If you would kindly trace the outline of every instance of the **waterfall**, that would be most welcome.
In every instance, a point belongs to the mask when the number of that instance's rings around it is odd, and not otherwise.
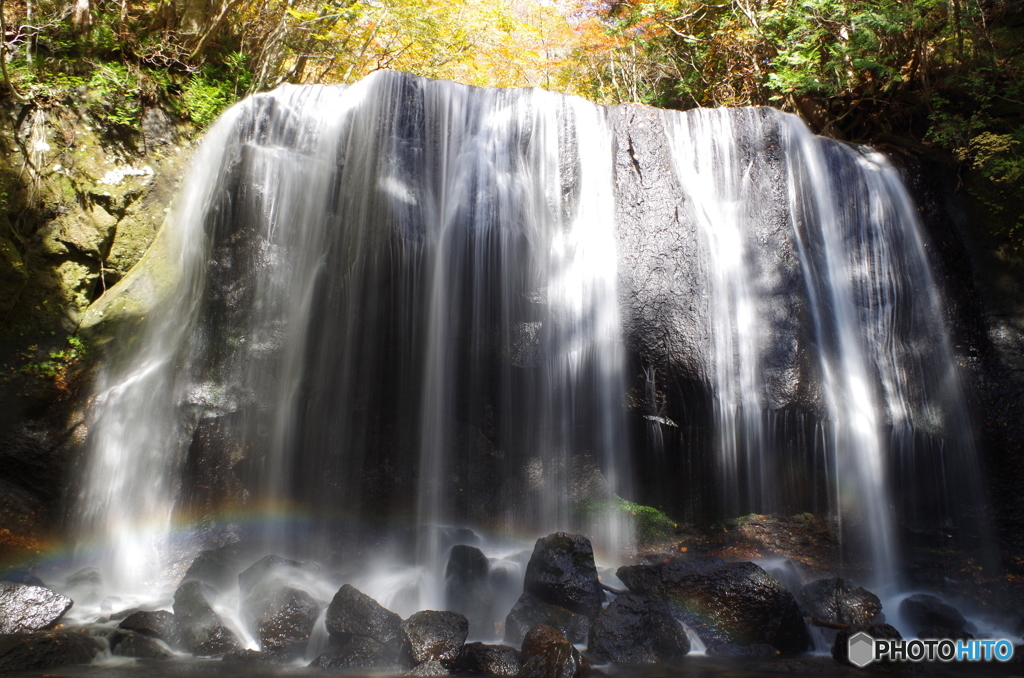
[[[630,493],[616,274],[611,134],[602,109],[542,91],[484,90],[381,72],[352,87],[286,87],[247,99],[211,129],[168,228],[182,276],[168,302],[151,315],[133,356],[105,371],[98,393],[78,529],[109,550],[108,561],[119,564],[117,580],[136,587],[159,571],[173,520],[234,500],[262,511],[304,517],[303,526],[263,532],[264,549],[327,556],[340,523],[359,515],[415,513],[421,562],[439,573],[445,562],[437,527],[464,522],[510,533],[544,533],[559,529],[585,530],[601,548],[615,554],[629,541],[629,528],[614,509],[614,496]],[[229,498],[196,496],[188,470],[204,471],[203,455],[217,448],[243,485]],[[580,459],[588,460],[605,485],[597,507],[576,506]]]
[[[662,470],[685,466],[670,456],[673,438],[686,439],[691,459],[712,458],[721,517],[751,512],[798,512],[822,508],[841,518],[847,552],[870,559],[879,582],[899,578],[898,529],[916,522],[953,521],[969,532],[981,504],[967,412],[916,212],[896,172],[879,154],[813,136],[796,118],[770,109],[664,112],[634,107],[602,107],[539,90],[482,89],[381,71],[350,87],[286,86],[238,103],[209,131],[159,242],[166,270],[148,274],[167,290],[164,299],[123,342],[98,379],[76,527],[84,559],[102,552],[109,571],[125,590],[140,590],[166,573],[179,527],[196,542],[225,526],[270,552],[343,560],[353,537],[411,531],[415,558],[427,582],[405,607],[439,609],[450,527],[471,526],[498,535],[530,536],[561,529],[585,532],[612,561],[633,541],[620,498],[643,501],[646,489],[633,481],[638,439],[629,418],[667,398],[657,384],[682,374],[711,393],[712,445],[687,427],[704,424],[699,406],[683,403],[693,422],[646,412],[640,425]],[[651,232],[658,209],[668,215],[670,236],[687,245],[659,250]],[[698,491],[689,474],[663,471],[661,480],[677,493]],[[646,344],[636,336],[636,314],[647,314],[654,338]],[[639,115],[651,131],[647,151],[630,128]],[[674,272],[684,268],[696,277],[688,288]],[[660,275],[674,287],[644,291]],[[660,172],[640,172],[664,156]]]
[[[976,531],[981,525],[957,508],[982,505],[966,403],[944,322],[942,301],[932,275],[915,209],[895,169],[878,153],[813,136],[797,118],[768,109],[716,110],[665,115],[675,168],[692,216],[706,239],[711,272],[712,357],[721,491],[732,514],[784,510],[778,491],[792,477],[772,430],[770,375],[780,319],[772,295],[783,267],[766,262],[764,232],[784,226],[793,243],[806,296],[810,348],[817,357],[823,412],[822,470],[830,477],[832,512],[855,527],[845,533],[854,550],[868,555],[878,587],[897,585],[900,571],[894,518],[932,510]],[[772,203],[783,203],[786,224],[771,210]],[[914,495],[905,505],[897,506],[900,494]]]

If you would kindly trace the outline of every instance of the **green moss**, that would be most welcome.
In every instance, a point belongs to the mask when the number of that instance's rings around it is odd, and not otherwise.
[[[574,508],[575,517],[583,522],[603,519],[613,512],[619,516],[629,518],[638,540],[645,542],[652,542],[673,538],[679,525],[660,509],[628,501],[616,495],[611,502],[603,501],[591,498],[578,503]]]
[[[635,531],[638,538],[643,541],[656,541],[672,538],[678,525],[666,514],[657,508],[630,502],[621,498],[616,498],[616,505],[617,510],[633,518]]]

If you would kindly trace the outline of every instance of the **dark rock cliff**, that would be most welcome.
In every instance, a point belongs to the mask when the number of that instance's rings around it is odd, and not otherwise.
[[[42,361],[59,349],[106,287],[125,274],[152,241],[177,178],[181,154],[172,131],[155,132],[144,147],[109,146],[85,134],[63,145],[64,155],[46,160],[55,186],[71,193],[49,199],[35,227],[18,227],[25,241],[0,245],[4,252],[1,354],[7,361],[0,426],[0,528],[15,534],[39,534],[53,525],[70,480],[66,471],[83,434],[84,390],[29,389],[25,363]],[[722,513],[714,481],[712,363],[706,238],[688,213],[672,164],[660,113],[642,106],[620,106],[609,111],[614,132],[621,312],[627,350],[627,396],[640,502],[666,507],[675,517],[710,520]],[[970,396],[977,446],[985,464],[997,528],[1012,559],[1024,555],[1024,417],[1024,307],[1019,266],[994,254],[951,170],[935,157],[892,153],[920,207],[932,257],[948,306],[948,321]],[[807,440],[823,410],[817,363],[809,348],[807,292],[802,281],[783,194],[752,195],[759,247],[748,264],[766,275],[759,317],[766,319],[759,346],[765,365],[764,402],[776,413],[781,446]],[[188,454],[185,472],[206,476],[213,491],[188,493],[185,498],[197,512],[213,512],[224,493],[245,501],[246,450],[234,449],[220,432],[229,415],[199,421]],[[513,462],[498,445],[492,421],[468,422],[456,442],[463,450],[453,471],[468,487],[462,506],[485,517],[497,494],[492,487]],[[359,462],[367,503],[409,502],[409,432],[380,413],[370,427],[380,453]],[[208,304],[227,333],[251,286],[231,263],[254,258],[253,244],[223,232],[217,238]],[[778,138],[766,110],[741,113],[761,119],[768,134],[740,139],[741,152],[754,173],[783,180]],[[45,118],[30,129],[21,122],[5,132],[9,146],[45,143],[55,150],[62,124]],[[821,496],[792,487],[791,505],[827,506]],[[98,149],[101,156],[74,166],[68,163],[81,146]],[[409,403],[395,394],[385,400],[389,412]],[[107,295],[89,310],[94,316],[112,303]],[[133,170],[109,179],[105,173],[119,166]],[[156,174],[133,174],[148,163]],[[75,371],[70,360],[55,369]]]
[[[94,339],[79,332],[86,309],[140,260],[160,229],[188,157],[188,130],[168,109],[147,105],[137,129],[116,128],[97,118],[82,96],[61,101],[16,102],[8,99],[0,107],[0,557],[32,548],[53,532],[69,487],[77,447],[85,435],[84,413],[91,370],[101,352]]]

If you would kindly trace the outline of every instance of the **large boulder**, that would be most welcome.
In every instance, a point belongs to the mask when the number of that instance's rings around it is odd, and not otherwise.
[[[0,671],[17,671],[38,670],[73,664],[89,664],[97,655],[108,647],[104,641],[82,633],[55,631],[43,631],[32,633],[24,633],[0,635]]]
[[[882,606],[878,596],[860,587],[849,586],[840,578],[827,578],[815,581],[803,587],[800,593],[803,608],[811,618],[830,623],[848,625],[852,624],[865,625],[883,621],[881,614]]]
[[[175,592],[173,608],[182,647],[198,656],[220,656],[241,649],[238,639],[232,631],[224,625],[223,621],[212,608],[207,597],[213,592],[200,581],[193,580],[181,584]]]
[[[599,614],[589,632],[588,651],[600,660],[627,663],[653,663],[677,660],[690,651],[690,643],[684,628],[672,615],[667,607],[663,604],[635,594],[626,594],[617,597]]]
[[[111,655],[142,659],[169,659],[174,656],[162,643],[155,639],[135,632],[100,624],[92,624],[74,628],[76,632],[83,633],[92,637],[105,639]]]
[[[459,670],[470,673],[497,676],[515,676],[521,668],[520,652],[512,647],[501,645],[489,645],[479,642],[465,644],[459,662]]]
[[[115,630],[115,632],[106,637],[112,654],[119,656],[142,659],[157,659],[162,660],[174,658],[174,655],[153,638],[139,633],[121,630]]]
[[[260,644],[261,650],[283,658],[289,658],[304,654],[316,622],[323,605],[306,591],[288,586],[290,582],[300,581],[317,569],[314,565],[287,560],[276,556],[267,556],[244,571],[238,577],[243,617]]]
[[[716,559],[701,560],[677,560],[650,565],[623,566],[617,572],[617,576],[632,591],[665,603],[676,613],[685,617],[694,616],[708,627],[697,629],[702,637],[715,642],[717,635],[723,636],[731,642],[742,646],[767,643],[782,652],[791,653],[806,651],[809,639],[801,613],[793,596],[756,564],[748,562],[726,563]]]
[[[237,582],[237,577],[242,568],[241,555],[236,547],[230,545],[212,549],[202,550],[194,558],[183,578],[182,582],[194,580],[202,582],[222,591],[229,591]]]
[[[394,663],[405,663],[407,650],[401,618],[347,583],[338,591],[327,609],[325,623],[335,645],[347,649],[357,638],[374,642],[370,644],[361,641],[350,649],[345,656],[351,655],[358,658],[352,661],[362,662],[364,657],[373,655],[374,664],[335,664],[331,666],[379,666]],[[378,644],[380,649],[372,649]],[[342,658],[337,661],[349,661]]]
[[[73,605],[73,600],[44,587],[4,581],[0,583],[0,634],[13,634],[47,629],[56,624]]]
[[[469,623],[465,616],[456,612],[427,610],[415,613],[402,623],[402,629],[410,650],[412,661],[417,665],[434,659],[447,667],[453,666],[458,658],[469,632]]]
[[[335,648],[318,656],[309,666],[325,670],[344,669],[392,668],[399,666],[398,657],[384,645],[369,637],[356,635],[349,635],[342,640],[338,640]]]
[[[507,616],[505,622],[505,642],[515,645],[521,644],[527,632],[536,625],[543,624],[556,629],[563,634],[573,643],[581,643],[585,642],[593,620],[588,616],[543,601],[525,591],[517,601]]]
[[[926,629],[937,627],[961,633],[967,632],[967,621],[957,609],[945,603],[936,596],[927,594],[915,594],[903,600],[898,608],[903,618],[915,631],[921,637],[927,637],[921,634]]]
[[[155,611],[137,611],[130,614],[121,621],[118,628],[162,640],[173,646],[178,644],[177,623],[173,613],[163,610]]]
[[[441,662],[433,659],[422,662],[403,674],[412,678],[428,678],[438,676],[448,676],[452,672]]]
[[[533,553],[527,566],[524,583],[524,590],[542,601],[565,608],[579,614],[594,617],[601,609],[606,597],[599,581],[591,543],[582,535],[560,532],[538,539]]]
[[[477,547],[463,544],[453,546],[449,554],[445,577],[445,590],[446,608],[465,615],[469,622],[470,628],[475,636],[493,632],[490,627],[493,595],[489,582],[490,567],[488,559]]]
[[[584,662],[577,649],[557,630],[539,623],[529,631],[523,641],[521,652],[522,667],[516,675],[520,678],[576,678],[583,672]]]

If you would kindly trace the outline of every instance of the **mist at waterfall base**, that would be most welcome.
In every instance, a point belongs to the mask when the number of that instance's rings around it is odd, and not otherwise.
[[[380,72],[351,87],[289,86],[251,97],[230,109],[205,137],[161,237],[177,276],[162,302],[108,360],[98,381],[72,533],[78,538],[77,563],[101,568],[106,595],[165,602],[198,549],[238,542],[256,558],[270,553],[316,560],[332,586],[348,581],[403,616],[420,609],[445,609],[444,570],[450,546],[464,541],[482,546],[502,574],[512,607],[534,538],[557,530],[581,532],[593,540],[600,565],[624,563],[635,541],[635,525],[619,499],[662,506],[677,519],[733,518],[748,513],[812,513],[840,520],[844,561],[868,563],[864,582],[887,594],[901,589],[901,530],[957,532],[961,548],[979,548],[985,520],[970,422],[915,208],[894,169],[877,153],[812,136],[796,118],[770,109],[663,111],[634,106],[604,107],[539,90],[494,90]]]

